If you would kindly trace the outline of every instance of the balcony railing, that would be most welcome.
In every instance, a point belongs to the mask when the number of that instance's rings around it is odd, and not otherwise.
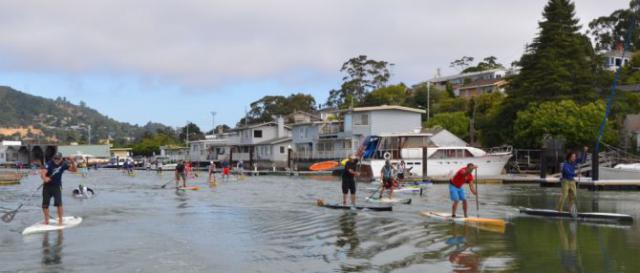
[[[341,159],[346,158],[352,153],[352,149],[341,149],[339,150],[324,151],[320,151],[306,152],[307,151],[299,152],[294,152],[294,158],[300,160],[316,160]]]
[[[329,124],[325,126],[321,126],[319,132],[320,135],[337,134],[343,132],[344,132],[342,123],[338,123],[340,124]]]

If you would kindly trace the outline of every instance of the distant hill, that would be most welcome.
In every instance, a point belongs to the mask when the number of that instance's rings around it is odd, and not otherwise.
[[[159,130],[166,130],[173,131],[172,128],[159,123],[148,123],[144,126],[133,125],[128,123],[120,122],[101,114],[97,111],[87,106],[82,102],[78,105],[73,104],[64,98],[51,99],[30,95],[6,86],[0,86],[0,128],[0,132],[12,132],[13,136],[0,135],[0,139],[10,139],[18,136],[41,137],[57,140],[62,143],[76,142],[87,143],[88,127],[91,126],[91,142],[96,143],[109,137],[116,142],[122,142],[133,139],[142,135],[146,132],[155,132]],[[40,129],[44,136],[38,134]]]

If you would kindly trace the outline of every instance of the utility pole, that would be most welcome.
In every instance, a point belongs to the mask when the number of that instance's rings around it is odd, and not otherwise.
[[[187,146],[189,146],[189,126],[190,122],[188,121],[187,120],[186,130],[185,141]]]
[[[88,144],[91,145],[91,125],[88,125]]]
[[[430,117],[430,87],[431,83],[429,80],[427,83],[427,100],[426,113],[427,115],[426,118],[428,124]]]
[[[209,112],[211,113],[212,117],[212,135],[215,135],[216,131],[215,133],[216,126],[215,128],[215,115],[218,114],[214,111]]]

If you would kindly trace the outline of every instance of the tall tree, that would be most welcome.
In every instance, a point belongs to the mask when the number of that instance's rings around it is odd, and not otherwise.
[[[483,71],[501,68],[505,67],[501,64],[497,62],[497,57],[494,56],[484,57],[483,61],[479,62],[476,66],[469,67],[463,70],[462,73],[466,73]]]
[[[349,59],[341,67],[340,72],[344,73],[343,82],[340,89],[336,90],[331,90],[327,101],[327,105],[337,107],[348,107],[352,105],[358,105],[370,91],[384,87],[391,77],[390,67],[394,65],[385,61],[378,61],[370,59],[365,55],[360,56]]]
[[[634,51],[638,48],[638,44],[640,41],[640,33],[637,31],[640,24],[637,19],[633,19],[634,16],[637,16],[637,12],[640,8],[640,0],[631,0],[628,9],[620,9],[613,12],[609,15],[596,18],[589,23],[589,28],[588,33],[595,39],[595,46],[597,50],[612,50],[616,48],[618,44],[623,44],[628,35],[630,28],[631,27],[635,29],[629,43],[629,50]],[[632,20],[635,20],[635,26],[631,26]]]
[[[206,138],[200,129],[196,124],[189,122],[186,127],[182,127],[180,131],[181,131],[179,136],[181,141],[186,141],[187,139],[187,134],[188,136],[188,141],[201,140]]]
[[[474,57],[464,56],[462,58],[455,60],[450,63],[450,67],[454,68],[455,67],[459,68],[457,69],[461,71],[462,71],[468,67],[470,66],[474,59]]]
[[[598,97],[594,87],[596,79],[594,76],[599,68],[595,53],[588,38],[579,32],[580,28],[578,21],[575,17],[575,6],[570,0],[549,0],[543,11],[543,19],[539,24],[539,32],[519,61],[521,68],[520,73],[512,78],[508,91],[509,95],[504,102],[501,112],[493,124],[498,132],[500,137],[492,139],[498,143],[510,142],[513,135],[513,124],[516,119],[517,112],[527,107],[529,103],[562,99],[567,99],[582,103],[593,101]]]
[[[239,124],[250,123],[256,123],[273,121],[273,116],[285,116],[297,111],[311,112],[316,110],[315,109],[316,102],[313,96],[300,93],[296,94],[292,94],[287,97],[281,96],[265,96],[259,100],[255,101],[250,104],[251,108],[246,117],[240,120]]]
[[[405,105],[405,103],[409,97],[409,93],[406,86],[401,83],[401,84],[384,87],[375,90],[366,95],[361,104],[361,106],[373,106],[386,104],[387,105]]]

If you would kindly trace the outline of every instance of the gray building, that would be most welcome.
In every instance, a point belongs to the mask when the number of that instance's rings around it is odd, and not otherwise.
[[[367,136],[372,135],[396,133],[417,132],[421,131],[421,116],[425,110],[399,106],[382,105],[371,107],[360,107],[344,110],[336,110],[332,113],[325,113],[325,117],[336,117],[319,121],[311,121],[292,124],[293,142],[296,160],[343,159],[356,152],[361,143]]]

